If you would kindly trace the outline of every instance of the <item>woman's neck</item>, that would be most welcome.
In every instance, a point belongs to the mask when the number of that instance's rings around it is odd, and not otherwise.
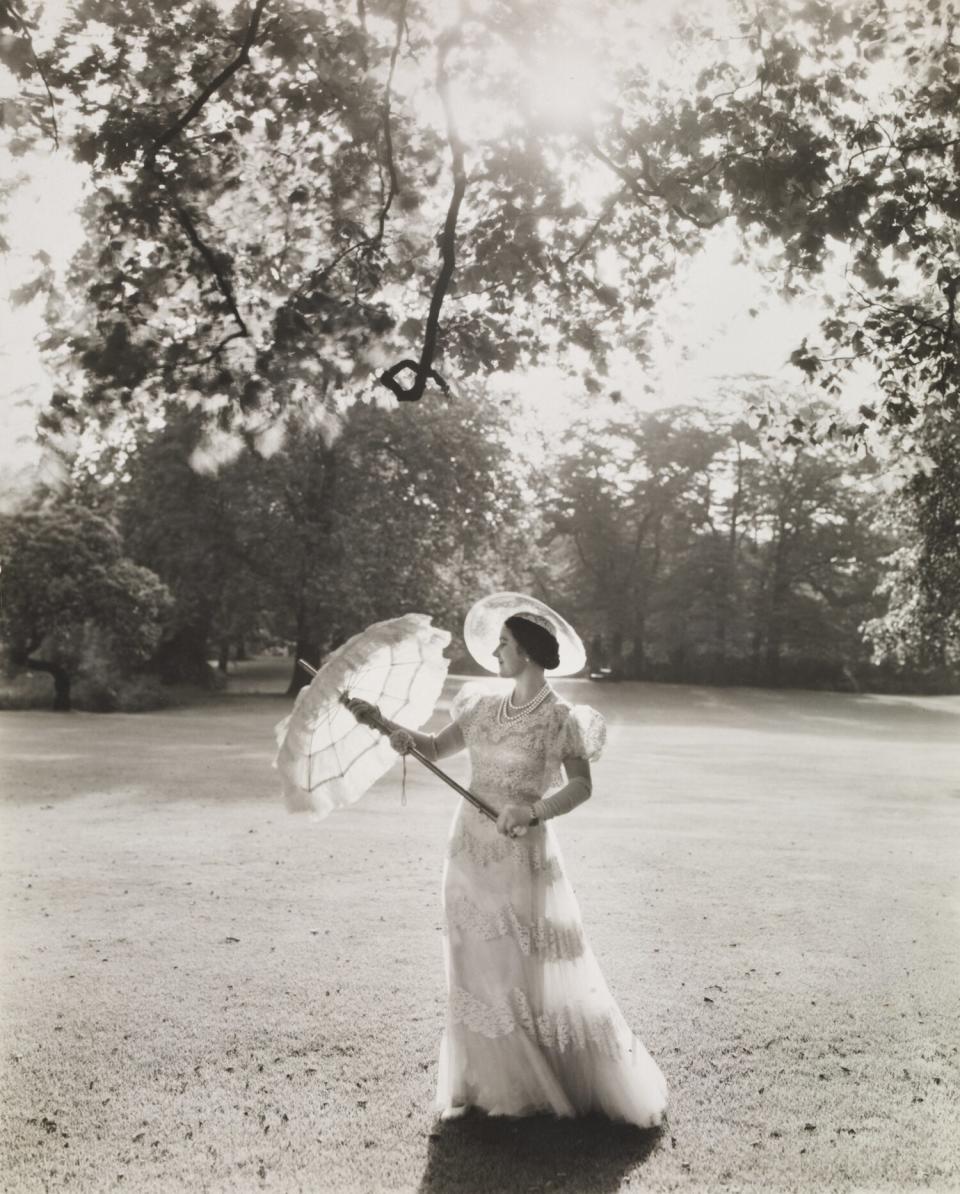
[[[511,698],[511,703],[515,706],[522,705],[532,700],[543,688],[545,681],[543,670],[527,668],[517,676]]]

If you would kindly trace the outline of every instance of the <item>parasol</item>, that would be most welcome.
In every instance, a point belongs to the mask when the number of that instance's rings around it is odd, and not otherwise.
[[[274,764],[281,775],[284,797],[290,811],[309,811],[323,818],[333,809],[355,803],[392,765],[397,755],[380,734],[357,720],[341,701],[344,696],[359,698],[379,706],[384,716],[397,719],[416,729],[429,718],[439,697],[449,665],[442,652],[451,639],[448,632],[432,626],[428,615],[411,614],[373,624],[332,652],[309,686],[301,689],[291,714],[276,726],[278,749]]]
[[[313,676],[311,684],[300,691],[291,714],[276,726],[278,749],[274,765],[280,772],[285,800],[290,811],[309,811],[322,819],[333,809],[355,803],[392,765],[397,755],[385,736],[387,729],[376,717],[358,718],[344,705],[348,698],[358,698],[377,706],[381,716],[416,730],[429,718],[439,697],[449,664],[441,653],[451,638],[448,632],[432,626],[428,615],[409,614],[372,625],[332,653],[319,671],[299,661]],[[493,820],[497,814],[417,751],[409,753]]]

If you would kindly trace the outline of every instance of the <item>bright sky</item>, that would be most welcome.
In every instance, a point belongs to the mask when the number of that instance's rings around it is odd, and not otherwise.
[[[660,312],[652,369],[643,373],[629,357],[616,363],[608,388],[620,390],[628,400],[643,408],[710,399],[726,377],[747,374],[766,375],[796,389],[800,377],[785,361],[804,335],[815,333],[819,312],[813,304],[787,304],[768,295],[757,272],[735,262],[737,245],[732,230],[719,228],[703,253],[685,264]],[[52,381],[43,364],[36,340],[43,332],[42,300],[14,310],[5,296],[34,273],[33,254],[43,248],[62,270],[81,242],[82,230],[76,213],[85,175],[64,152],[50,147],[30,160],[0,162],[0,179],[9,179],[22,167],[31,179],[13,198],[4,232],[14,249],[0,260],[0,490],[10,484],[11,475],[25,468],[28,475],[39,458],[32,435],[36,412],[49,399]],[[715,0],[676,0],[672,3],[597,6],[569,3],[570,14],[593,19],[598,12],[634,27],[621,43],[663,70],[676,69],[664,54],[666,23],[680,5],[716,6]],[[550,70],[538,81],[541,98],[564,119],[576,119],[577,107],[602,99],[601,77],[588,43],[578,52],[574,41],[566,54],[550,58]],[[537,412],[538,422],[562,426],[589,401],[555,370],[541,369],[522,380],[514,376],[497,379],[493,387],[519,392]],[[461,101],[464,133],[487,120],[488,114]],[[62,15],[63,2],[52,4],[51,25]]]

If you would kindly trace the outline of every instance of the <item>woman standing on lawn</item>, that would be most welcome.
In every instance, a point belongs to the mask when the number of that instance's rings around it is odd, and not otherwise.
[[[583,660],[582,646],[573,629],[543,603],[513,594],[495,594],[472,607],[463,634],[473,657],[485,668],[495,658],[499,675],[514,682],[509,697],[476,693],[466,686],[452,703],[452,723],[436,736],[410,732],[390,722],[392,745],[403,754],[412,745],[433,761],[467,749],[471,760],[471,789],[500,812],[495,824],[467,802],[459,800],[451,831],[444,870],[443,897],[448,1008],[440,1055],[437,1106],[444,1118],[455,1117],[473,1106],[495,1115],[525,1115],[547,1111],[566,1117],[595,1111],[648,1128],[660,1124],[666,1105],[666,1084],[661,1071],[621,1015],[585,937],[576,898],[567,879],[549,820],[569,813],[591,795],[590,761],[598,758],[607,733],[601,716],[588,706],[572,706],[560,699],[545,680],[545,670],[574,671]],[[561,766],[567,782],[550,796],[544,794],[562,781]]]

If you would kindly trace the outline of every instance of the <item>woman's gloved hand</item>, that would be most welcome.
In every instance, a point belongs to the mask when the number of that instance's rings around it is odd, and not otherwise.
[[[370,702],[357,698],[348,698],[343,703],[359,722],[370,725],[373,720],[382,720],[382,716],[378,707]]]
[[[399,755],[407,755],[414,749],[415,745],[414,739],[410,733],[403,729],[399,729],[392,732],[389,736],[389,744]]]
[[[526,833],[534,814],[528,805],[516,804],[511,804],[504,807],[499,814],[496,825],[498,832],[506,836],[517,837]]]

